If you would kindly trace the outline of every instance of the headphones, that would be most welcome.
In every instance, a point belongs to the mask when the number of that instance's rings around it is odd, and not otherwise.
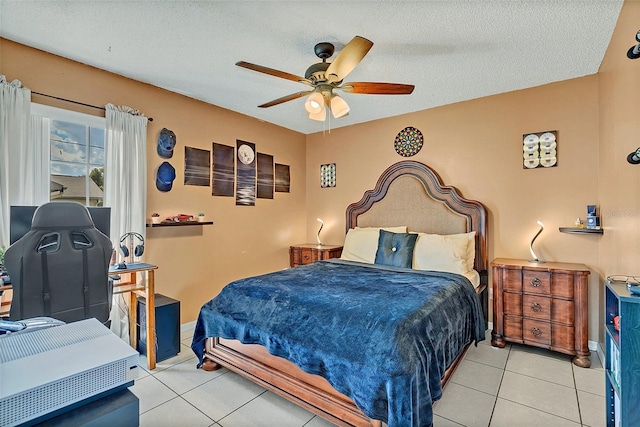
[[[120,249],[122,253],[125,258],[129,256],[130,254],[129,250],[124,241],[128,238],[136,238],[141,242],[135,247],[133,256],[138,257],[142,256],[144,249],[144,239],[142,235],[136,232],[128,232],[123,235],[120,239]]]

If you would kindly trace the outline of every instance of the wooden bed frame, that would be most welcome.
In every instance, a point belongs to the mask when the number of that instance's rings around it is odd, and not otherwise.
[[[365,192],[361,200],[348,206],[346,212],[346,228],[377,226],[407,226],[409,231],[439,234],[451,234],[476,231],[476,249],[475,268],[480,274],[480,286],[476,289],[480,296],[485,317],[485,330],[487,326],[488,292],[487,225],[485,208],[480,202],[464,199],[454,187],[444,186],[436,173],[426,165],[413,161],[401,161],[389,167],[380,177],[374,189]],[[306,373],[285,359],[269,354],[264,347],[254,344],[243,344],[238,341],[210,337],[207,341],[203,370],[215,370],[223,366],[337,425],[346,426],[381,426],[380,421],[370,419],[359,410],[352,400],[337,391],[322,377]],[[446,372],[443,385],[464,355],[466,347]]]

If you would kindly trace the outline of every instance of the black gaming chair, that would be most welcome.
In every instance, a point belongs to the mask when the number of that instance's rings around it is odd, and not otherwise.
[[[66,322],[71,322],[93,317],[104,323],[108,321],[111,306],[112,284],[108,277],[108,268],[113,248],[109,238],[96,229],[87,208],[79,203],[71,202],[51,202],[38,207],[33,218],[31,230],[7,249],[5,256],[5,265],[12,281],[13,295],[10,312],[10,320],[18,320],[41,316],[51,317]]]

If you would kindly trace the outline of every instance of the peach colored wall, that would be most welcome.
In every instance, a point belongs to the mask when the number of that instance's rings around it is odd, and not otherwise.
[[[599,142],[599,169],[600,201],[606,230],[599,247],[600,259],[599,271],[602,277],[613,274],[640,275],[640,166],[629,164],[625,158],[640,146],[640,60],[631,60],[626,57],[627,50],[637,43],[635,39],[636,32],[640,29],[640,3],[626,1],[621,12],[617,25],[599,72],[600,119]],[[600,341],[604,338],[601,332]]]
[[[305,172],[305,135],[180,95],[15,43],[0,38],[0,73],[6,75],[8,80],[18,79],[31,90],[100,106],[109,103],[134,107],[153,119],[149,124],[147,136],[148,191],[147,216],[156,211],[162,215],[205,212],[216,224],[212,226],[147,229],[145,260],[159,266],[156,275],[156,291],[181,301],[182,323],[195,320],[201,305],[213,297],[231,280],[288,267],[288,246],[305,240]],[[211,150],[211,142],[234,146],[237,138],[255,143],[257,151],[273,155],[275,162],[291,165],[291,193],[276,193],[273,200],[256,199],[256,207],[236,207],[235,198],[211,197],[211,187],[184,186],[184,146]],[[155,170],[163,160],[156,153],[156,139],[163,126],[176,132],[178,145],[171,162],[178,173],[171,192],[160,193],[155,186]],[[101,111],[33,95],[32,101],[91,114],[104,115]]]
[[[307,240],[313,239],[317,230],[315,218],[320,216],[328,223],[323,232],[323,242],[330,244],[344,242],[345,206],[360,199],[364,191],[373,188],[379,175],[390,165],[405,159],[394,152],[393,143],[396,133],[408,125],[421,130],[425,138],[423,149],[411,159],[428,164],[438,172],[445,184],[457,187],[465,197],[481,201],[489,211],[489,259],[496,257],[530,258],[528,247],[530,240],[538,229],[536,219],[545,223],[545,229],[536,242],[537,254],[546,260],[585,263],[591,270],[597,267],[600,236],[564,234],[557,231],[560,226],[573,226],[576,217],[586,216],[586,205],[598,203],[598,76],[581,78],[464,102],[344,128],[333,129],[330,133],[318,133],[307,136]],[[547,130],[558,130],[558,167],[524,170],[522,164],[522,134]],[[325,163],[336,163],[338,185],[334,188],[319,188],[319,166]],[[590,312],[596,314],[599,309],[597,273],[593,272],[590,282]],[[597,314],[589,319],[590,339],[596,340],[598,328]]]

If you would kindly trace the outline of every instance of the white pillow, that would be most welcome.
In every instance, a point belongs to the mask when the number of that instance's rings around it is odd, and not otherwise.
[[[342,252],[341,259],[345,260],[356,261],[365,263],[374,264],[378,246],[379,234],[380,229],[391,232],[398,233],[406,233],[407,226],[398,226],[396,227],[357,227],[354,229],[349,229],[346,236],[344,246]]]
[[[430,270],[450,272],[464,275],[473,271],[475,255],[475,231],[469,233],[446,235],[419,233],[414,249],[413,268],[420,270]]]

